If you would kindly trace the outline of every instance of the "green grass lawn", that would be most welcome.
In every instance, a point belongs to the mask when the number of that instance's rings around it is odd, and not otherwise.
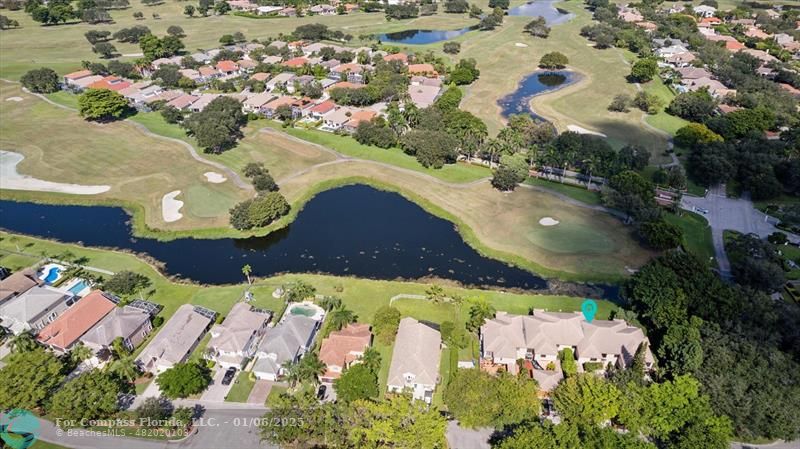
[[[683,244],[685,249],[705,261],[710,261],[714,256],[714,251],[711,234],[711,229],[705,218],[698,214],[682,210],[680,215],[669,213],[664,214],[665,219],[669,222],[680,227],[683,232]]]
[[[246,402],[255,384],[255,380],[251,380],[249,372],[240,371],[235,380],[234,383],[224,401],[233,402],[238,402],[242,403]]]
[[[456,182],[460,183],[472,181],[491,175],[491,171],[486,167],[462,163],[445,165],[442,169],[425,168],[413,157],[406,154],[398,148],[383,149],[372,146],[362,145],[349,136],[342,136],[322,131],[302,128],[283,128],[277,122],[269,121],[266,125],[304,140],[328,147],[348,156],[385,163],[427,174],[449,182]]]
[[[135,385],[135,390],[137,395],[143,394],[152,381],[151,379],[149,382],[140,383]]]
[[[378,376],[380,396],[383,396],[387,391],[387,384],[390,365],[393,352],[393,344],[387,345],[375,340],[372,345],[379,353],[381,357],[381,364]]]
[[[529,177],[525,182],[525,184],[542,187],[548,190],[565,195],[569,197],[587,204],[596,205],[601,204],[600,194],[597,192],[571,185],[561,183],[555,180],[551,181],[539,178]]]
[[[655,79],[642,85],[645,92],[659,97],[664,105],[657,114],[651,115],[647,115],[645,119],[649,124],[667,133],[673,137],[678,129],[688,124],[689,122],[679,117],[668,114],[665,109],[676,95],[662,82],[658,76]]]
[[[266,406],[269,407],[275,406],[277,400],[281,394],[285,393],[288,389],[287,387],[273,385],[267,398],[265,402]]]

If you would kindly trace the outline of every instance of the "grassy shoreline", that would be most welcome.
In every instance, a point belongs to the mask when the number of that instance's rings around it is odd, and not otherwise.
[[[149,228],[145,223],[144,208],[139,204],[116,200],[101,200],[100,202],[64,194],[40,194],[40,192],[4,191],[0,199],[16,201],[58,205],[73,205],[122,207],[131,217],[131,229],[134,236],[154,239],[160,241],[169,241],[182,238],[212,239],[261,237],[289,226],[295,219],[309,201],[322,192],[349,185],[363,184],[380,190],[394,192],[413,202],[433,215],[451,222],[464,241],[481,255],[498,260],[546,278],[554,278],[564,281],[581,282],[618,283],[624,280],[623,276],[580,274],[551,269],[519,256],[491,248],[481,242],[472,229],[462,220],[421,196],[391,184],[364,177],[350,177],[324,181],[313,186],[300,198],[293,203],[290,213],[266,227],[249,232],[240,231],[230,228],[211,228],[186,231],[166,231]],[[13,193],[7,198],[7,193]]]

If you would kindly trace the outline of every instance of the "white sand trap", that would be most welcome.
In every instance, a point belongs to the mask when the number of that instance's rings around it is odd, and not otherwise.
[[[126,57],[139,57],[144,56],[143,53],[139,52],[141,53],[132,53],[124,54],[121,56]]]
[[[103,193],[109,191],[111,187],[107,185],[84,185],[61,183],[42,180],[26,175],[18,173],[16,167],[25,157],[21,154],[9,151],[0,151],[0,189],[53,192],[82,195],[93,195]]]
[[[524,48],[529,46],[528,45],[524,43],[517,42],[516,44],[515,42],[515,46],[518,47]]]
[[[8,98],[4,101],[19,102],[23,101],[23,98],[18,96],[13,96]]]
[[[559,224],[560,222],[556,220],[551,217],[544,217],[539,220],[539,224],[543,226],[554,226]]]
[[[581,134],[587,134],[594,135],[602,137],[607,137],[605,134],[589,130],[585,128],[581,127],[577,125],[568,125],[567,128],[570,131],[575,132]]]
[[[179,212],[185,202],[174,199],[181,193],[180,189],[166,194],[162,198],[162,217],[165,222],[174,222],[179,220],[184,216]]]
[[[205,172],[204,175],[205,176],[207,181],[211,183],[215,183],[216,184],[225,182],[228,179],[221,174],[216,172]]]

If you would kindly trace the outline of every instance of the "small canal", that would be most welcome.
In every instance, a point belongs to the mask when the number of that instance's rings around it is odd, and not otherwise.
[[[163,263],[164,273],[206,284],[242,283],[242,266],[250,264],[254,275],[264,277],[286,272],[299,273],[322,273],[376,279],[416,279],[431,277],[453,280],[466,285],[541,291],[553,291],[548,281],[533,273],[481,255],[464,242],[452,223],[432,215],[414,203],[395,193],[378,190],[364,185],[353,185],[322,192],[309,201],[290,226],[266,236],[241,239],[205,239],[183,238],[165,242],[131,236],[130,218],[123,209],[116,207],[48,205],[0,200],[0,227],[10,231],[70,243],[81,243],[87,246],[117,248],[147,254]],[[615,297],[618,289],[613,286],[588,286],[558,282],[558,291],[607,298]]]

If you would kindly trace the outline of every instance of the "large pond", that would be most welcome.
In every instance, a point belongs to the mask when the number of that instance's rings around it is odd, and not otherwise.
[[[530,103],[533,98],[537,95],[562,88],[576,81],[578,76],[575,73],[567,71],[537,71],[522,79],[519,84],[517,90],[501,98],[497,102],[501,109],[502,116],[506,118],[514,114],[529,114],[537,119],[544,120],[541,116],[537,115],[532,109]]]
[[[268,276],[285,272],[315,272],[380,279],[439,277],[471,285],[538,290],[548,289],[548,282],[535,274],[480,255],[462,240],[452,223],[434,216],[398,194],[379,190],[363,185],[353,185],[322,192],[307,203],[290,226],[267,236],[242,239],[198,239],[186,238],[165,242],[152,239],[132,237],[129,218],[123,209],[114,207],[62,206],[6,201],[0,201],[0,227],[14,232],[92,246],[120,248],[147,254],[162,262],[165,273],[207,284],[240,283],[243,279],[241,269],[246,263],[252,266],[254,276]],[[611,286],[586,286],[558,283],[558,292],[611,297],[616,296],[616,288]]]
[[[471,31],[478,29],[477,25],[454,30],[427,30],[415,29],[389,33],[380,34],[376,36],[382,42],[398,44],[412,44],[421,45],[434,43],[449,40]],[[540,16],[544,17],[550,26],[559,24],[567,21],[571,19],[573,15],[561,11],[553,6],[558,0],[537,0],[509,9],[507,14],[511,16]]]

